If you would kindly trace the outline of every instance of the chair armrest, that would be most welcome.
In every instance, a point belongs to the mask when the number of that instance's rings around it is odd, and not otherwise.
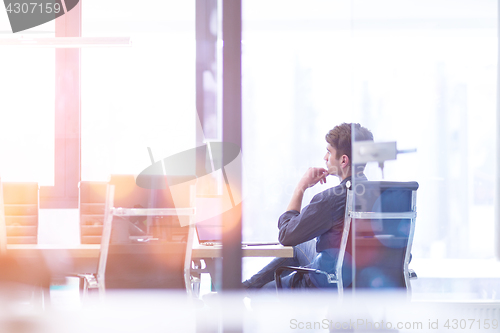
[[[277,290],[282,288],[281,276],[282,272],[286,270],[295,271],[300,274],[306,274],[313,273],[324,274],[328,276],[329,274],[323,271],[316,269],[302,267],[288,266],[284,266],[277,268],[275,272],[275,278]]]
[[[80,288],[82,288],[82,284],[81,284],[83,281],[83,289],[89,289],[98,288],[98,284],[97,279],[95,274],[92,274],[89,273],[85,274],[70,274],[70,276],[80,278]]]

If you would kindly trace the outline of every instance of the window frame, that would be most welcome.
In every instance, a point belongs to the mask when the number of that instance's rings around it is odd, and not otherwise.
[[[55,117],[54,186],[40,186],[40,208],[78,208],[78,185],[81,178],[81,70],[81,48],[55,48],[55,74],[56,78],[55,95]],[[55,20],[55,37],[82,37],[82,21],[81,0],[73,9]]]

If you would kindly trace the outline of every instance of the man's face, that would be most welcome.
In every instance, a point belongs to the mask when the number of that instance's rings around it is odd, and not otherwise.
[[[325,155],[324,159],[326,163],[327,168],[330,175],[340,176],[341,172],[341,157],[337,158],[336,159],[337,152],[335,148],[329,144],[327,144],[327,152]]]

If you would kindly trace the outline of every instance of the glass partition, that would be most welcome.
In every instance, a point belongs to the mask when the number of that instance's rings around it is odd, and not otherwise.
[[[318,1],[306,3],[299,1],[243,1],[243,174],[244,212],[243,239],[248,240],[276,240],[278,233],[277,220],[285,211],[296,185],[308,167],[325,167],[325,134],[336,125],[343,123],[358,123],[372,131],[375,143],[387,143],[388,157],[380,164],[381,160],[368,161],[364,173],[369,181],[417,182],[416,217],[409,269],[414,269],[420,279],[412,280],[414,298],[474,297],[479,298],[495,298],[491,285],[498,265],[494,258],[494,190],[496,150],[497,2],[493,1],[374,1],[370,0]],[[328,177],[326,184],[316,184],[304,193],[302,207],[306,206],[316,194],[341,183],[337,177]],[[248,262],[244,267],[244,276],[249,278],[261,265]]]
[[[369,162],[365,173],[369,180],[400,181],[418,181],[416,208],[417,215],[409,267],[414,269],[420,279],[412,280],[413,298],[493,298],[498,287],[490,278],[498,265],[494,258],[494,200],[496,120],[497,34],[497,4],[492,1],[464,1],[459,3],[447,1],[420,2],[406,1],[370,1],[354,0],[352,8],[352,119],[373,131],[375,145],[360,145],[353,150],[353,164]],[[353,129],[353,140],[361,133]]]
[[[350,120],[351,114],[350,25],[351,11],[349,1],[252,1],[243,1],[242,81],[243,127],[243,239],[249,241],[276,241],[278,237],[278,218],[285,212],[298,181],[310,166],[324,167],[326,147],[325,135],[336,124]],[[329,177],[326,184],[311,187],[304,193],[303,205],[307,205],[314,195],[339,183],[337,178]],[[245,259],[243,276],[247,278],[257,271],[269,258]]]

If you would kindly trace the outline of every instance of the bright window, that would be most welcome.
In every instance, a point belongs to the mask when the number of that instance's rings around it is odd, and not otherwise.
[[[372,130],[377,141],[398,141],[398,149],[417,148],[417,153],[398,156],[398,160],[386,163],[385,180],[417,180],[420,185],[417,196],[418,213],[415,238],[412,252],[415,258],[492,258],[494,242],[494,190],[495,172],[497,44],[497,2],[492,0],[440,1],[361,0],[347,1],[252,1],[243,2],[243,76],[244,226],[244,238],[258,240],[265,239],[274,240],[277,236],[277,219],[285,210],[295,185],[309,166],[324,166],[325,133],[341,122],[359,122]],[[331,177],[326,186],[317,186],[307,191],[304,204],[308,203],[314,194],[339,182]],[[369,165],[367,172],[370,179],[381,179],[381,174],[376,165]]]
[[[1,181],[34,181],[42,185],[52,186],[54,182],[54,141],[55,79],[55,50],[51,48],[37,48],[10,46],[0,46],[0,173]],[[17,38],[54,37],[55,25],[53,21],[23,32],[1,34],[0,38]],[[10,24],[5,10],[0,10],[0,31],[11,31]]]
[[[107,1],[103,10],[103,1],[87,1],[83,7],[83,37],[130,37],[132,42],[129,47],[110,47],[86,48],[82,50],[82,180],[107,180],[110,174],[138,174],[151,163],[147,148],[151,147],[155,161],[195,146],[195,41],[194,2],[164,1],[155,4],[154,11],[148,6],[139,6],[135,1]]]

